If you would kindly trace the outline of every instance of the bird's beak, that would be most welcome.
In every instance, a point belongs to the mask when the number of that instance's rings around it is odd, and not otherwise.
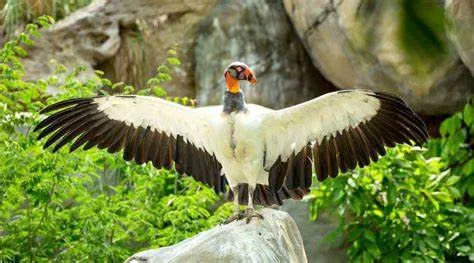
[[[253,85],[256,85],[257,81],[258,80],[254,77],[250,79],[250,83]]]
[[[256,85],[257,81],[257,80],[254,73],[253,72],[253,71],[247,68],[245,72],[247,80],[253,85]]]

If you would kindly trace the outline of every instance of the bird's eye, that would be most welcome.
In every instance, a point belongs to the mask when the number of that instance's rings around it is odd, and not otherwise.
[[[236,69],[230,68],[228,71],[232,77],[236,78],[237,74],[238,73],[234,70]]]
[[[253,80],[253,75],[251,72],[248,76],[247,80],[250,81],[252,78]]]

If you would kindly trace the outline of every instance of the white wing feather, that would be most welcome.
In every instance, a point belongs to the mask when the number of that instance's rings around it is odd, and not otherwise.
[[[326,136],[340,132],[352,126],[353,127],[362,122],[369,120],[376,115],[381,103],[376,97],[370,96],[373,92],[369,91],[353,90],[354,91],[337,92],[329,93],[314,99],[298,105],[280,110],[265,113],[261,115],[264,131],[266,150],[266,159],[267,169],[281,156],[282,160],[286,160],[294,152],[299,152],[309,142],[320,141]]]
[[[196,109],[180,105],[169,101],[154,97],[136,96],[131,97],[115,96],[109,97],[103,97],[95,98],[94,102],[98,104],[98,110],[104,112],[109,118],[114,120],[123,121],[127,124],[132,124],[136,127],[141,126],[146,127],[148,126],[175,137],[179,134],[199,148],[205,148],[211,155],[214,149],[210,149],[209,136],[211,120],[217,116],[216,113],[217,107],[209,107],[211,110],[204,110]]]

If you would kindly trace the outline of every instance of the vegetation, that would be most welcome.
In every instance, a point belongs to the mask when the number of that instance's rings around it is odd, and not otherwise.
[[[0,14],[0,23],[4,25],[8,36],[12,36],[16,30],[27,23],[31,22],[42,15],[49,15],[57,20],[65,17],[69,14],[76,10],[89,4],[93,0],[0,0],[0,7],[2,7]]]
[[[438,139],[431,139],[427,145],[427,150],[403,145],[388,151],[387,156],[370,166],[319,184],[311,192],[312,199],[311,212],[313,221],[324,211],[330,210],[340,217],[340,225],[338,230],[326,239],[331,240],[336,236],[343,234],[347,243],[349,259],[354,262],[398,262],[400,258],[404,261],[441,262],[450,259],[474,261],[474,210],[472,199],[474,192],[474,160],[473,149],[474,127],[474,103],[470,102],[464,109],[443,122],[440,129],[442,137]]]
[[[428,150],[426,156],[433,157],[440,157],[445,163],[445,168],[450,169],[452,174],[459,177],[459,180],[456,184],[454,189],[460,190],[456,194],[457,200],[463,202],[466,206],[473,207],[474,191],[474,154],[473,150],[474,144],[474,98],[466,105],[462,111],[458,112],[443,122],[440,128],[441,138],[434,139],[430,140],[427,146]]]
[[[139,166],[122,160],[121,153],[114,155],[98,150],[69,154],[66,148],[54,154],[42,149],[43,142],[38,142],[31,128],[41,119],[37,112],[47,104],[70,97],[81,97],[111,92],[135,93],[134,87],[119,83],[115,84],[101,77],[101,71],[95,78],[80,82],[76,77],[83,69],[78,68],[69,73],[59,64],[54,75],[45,80],[30,82],[21,80],[25,72],[19,58],[27,54],[23,46],[35,44],[30,36],[38,36],[38,27],[50,25],[52,18],[40,17],[35,24],[27,25],[27,30],[8,42],[0,51],[0,249],[0,262],[9,261],[122,261],[137,251],[145,248],[171,245],[217,224],[231,213],[231,205],[221,205],[220,198],[210,189],[190,178],[181,177],[173,171],[157,170],[150,165]],[[161,86],[172,78],[169,69],[180,64],[175,50],[171,50],[167,62],[158,68],[156,75],[145,89],[137,91],[141,94],[167,96]],[[58,85],[62,94],[52,97],[46,93],[46,86]],[[182,103],[190,101],[185,98],[175,100]],[[62,85],[57,79],[64,79]]]

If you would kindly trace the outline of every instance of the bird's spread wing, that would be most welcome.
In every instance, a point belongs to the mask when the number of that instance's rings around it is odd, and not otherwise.
[[[396,143],[408,143],[412,141],[420,145],[426,141],[428,137],[425,125],[421,119],[412,111],[404,101],[396,97],[386,94],[363,90],[345,90],[327,94],[307,102],[294,106],[262,115],[262,121],[265,131],[266,154],[265,165],[270,172],[270,184],[274,190],[279,190],[285,180],[287,187],[303,186],[308,188],[311,183],[311,162],[314,163],[318,180],[325,180],[328,176],[335,177],[339,170],[344,172],[355,168],[357,164],[361,167],[368,165],[370,160],[376,161],[379,155],[385,155],[384,146],[394,147]]]
[[[224,177],[220,175],[221,165],[217,160],[211,147],[209,134],[212,116],[212,112],[206,111],[200,111],[158,98],[139,96],[109,96],[101,97],[66,100],[49,106],[42,110],[41,113],[56,111],[37,125],[36,130],[41,130],[39,139],[51,134],[44,146],[45,148],[55,144],[52,151],[56,151],[67,143],[74,141],[70,148],[71,152],[85,144],[84,149],[86,150],[96,146],[101,149],[107,148],[112,153],[124,149],[123,156],[125,160],[135,160],[136,163],[141,164],[151,161],[156,168],[171,168],[174,162],[177,171],[181,174],[185,173],[213,187],[217,191],[225,191],[226,182]]]

